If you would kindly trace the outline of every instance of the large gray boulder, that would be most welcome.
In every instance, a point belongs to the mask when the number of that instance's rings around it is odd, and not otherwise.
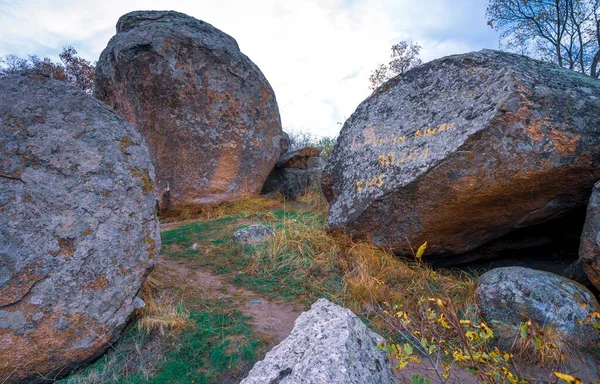
[[[387,354],[379,346],[384,343],[384,339],[369,329],[349,310],[336,305],[324,299],[320,299],[312,305],[311,310],[300,315],[290,336],[268,353],[263,361],[257,362],[241,384],[261,384],[270,383],[293,384],[315,384],[319,383],[338,384],[381,384],[396,383]]]
[[[160,248],[159,228],[155,213],[157,198],[154,183],[154,171],[148,150],[141,135],[106,105],[65,82],[59,82],[37,72],[0,77],[0,383],[47,382],[98,356],[116,340],[134,310],[144,303],[136,296]]]
[[[108,104],[142,133],[146,139],[156,167],[157,181],[161,195],[161,212],[178,211],[187,206],[212,205],[260,193],[263,184],[274,165],[285,143],[275,94],[259,68],[241,52],[235,39],[209,24],[184,14],[171,11],[135,11],[122,16],[117,23],[117,32],[100,56],[96,69],[95,95]]]
[[[594,187],[588,205],[586,218],[582,234],[581,235],[578,261],[581,265],[590,282],[598,289],[600,289],[600,181]]]
[[[585,349],[592,347],[600,340],[600,333],[588,324],[581,324],[590,313],[600,311],[600,306],[592,293],[582,285],[558,275],[549,272],[539,271],[521,267],[507,267],[494,269],[480,276],[477,291],[478,304],[486,323],[491,327],[499,331],[500,335],[507,334],[507,340],[501,340],[509,349],[514,341],[514,336],[518,334],[520,325],[530,320],[541,328],[548,328],[561,333],[563,339],[567,341],[571,347],[579,347]]]
[[[330,229],[344,230],[356,238],[364,239],[402,254],[412,255],[411,245],[428,243],[425,260],[454,264],[464,262],[461,255],[514,232],[537,226],[585,207],[593,185],[600,177],[600,81],[581,74],[515,54],[484,50],[479,52],[447,57],[425,64],[387,82],[362,103],[345,123],[323,175],[323,191],[330,203],[328,222]],[[482,252],[471,255],[475,259],[488,255]],[[493,245],[497,252],[502,250],[502,243]],[[508,241],[505,247],[514,247],[514,242]],[[563,225],[567,231],[573,226]]]

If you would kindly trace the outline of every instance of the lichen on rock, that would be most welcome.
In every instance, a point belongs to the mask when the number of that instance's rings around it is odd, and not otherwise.
[[[116,339],[139,303],[138,292],[151,267],[160,247],[159,227],[155,212],[157,196],[153,187],[154,169],[143,137],[106,105],[65,82],[56,81],[36,72],[0,77],[0,233],[0,378],[6,383],[47,381],[66,374],[71,370],[101,354]],[[126,150],[122,151],[124,138],[128,138]],[[129,172],[133,166],[141,172]]]

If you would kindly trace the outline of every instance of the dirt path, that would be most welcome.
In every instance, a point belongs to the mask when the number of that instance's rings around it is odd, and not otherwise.
[[[253,328],[269,343],[269,348],[278,344],[290,334],[294,326],[295,321],[301,313],[301,309],[282,301],[267,299],[252,291],[231,284],[226,281],[227,277],[216,275],[196,267],[191,261],[170,259],[162,256],[156,264],[161,273],[167,275],[170,283],[183,289],[190,289],[203,292],[201,297],[216,300],[231,300],[237,309],[241,310],[245,316],[250,317]]]
[[[158,273],[157,279],[171,287],[176,287],[183,292],[184,297],[192,299],[198,297],[214,300],[226,301],[231,302],[232,310],[239,310],[248,317],[253,328],[267,344],[266,352],[289,336],[294,326],[295,321],[299,316],[303,309],[282,300],[268,299],[255,292],[229,283],[231,276],[227,275],[216,275],[200,267],[191,259],[176,259],[162,256],[157,262],[156,268],[153,274]],[[421,365],[412,364],[400,371],[394,371],[399,383],[412,383],[413,374],[432,377],[432,366],[424,358]],[[478,382],[473,376],[453,366],[452,377],[447,383],[475,384]],[[183,224],[188,224],[192,221],[181,222],[161,223],[161,231],[177,228]],[[227,376],[218,381],[223,384],[235,383],[239,382],[239,378]],[[206,257],[210,257],[210,249],[206,250]]]

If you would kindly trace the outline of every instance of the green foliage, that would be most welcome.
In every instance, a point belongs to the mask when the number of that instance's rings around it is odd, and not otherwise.
[[[415,373],[412,377],[412,384],[431,384],[431,380],[428,378],[424,378],[423,376],[416,374]]]
[[[138,327],[130,326],[117,346],[96,362],[59,383],[64,384],[115,383],[154,383],[158,384],[177,383],[215,383],[224,372],[241,378],[246,370],[250,368],[257,359],[257,352],[264,344],[255,334],[244,316],[238,311],[228,312],[229,303],[201,301],[198,309],[190,310],[190,319],[194,326],[177,333],[173,333],[156,343],[158,335],[139,331]],[[159,346],[167,351],[155,363],[144,365],[144,360],[151,360],[140,355],[140,350],[145,350],[148,355],[154,353],[153,349]]]
[[[196,222],[184,225],[178,228],[162,232],[163,253],[169,257],[191,259],[200,266],[208,268],[218,274],[230,274],[230,282],[271,297],[302,301],[309,303],[321,297],[333,299],[343,291],[343,280],[342,273],[336,263],[337,256],[326,251],[334,250],[331,238],[324,232],[325,218],[322,214],[311,212],[301,212],[278,209],[258,217],[232,216],[214,220]],[[248,225],[249,221],[270,226],[276,230],[276,236],[264,244],[244,245],[234,244],[231,240],[235,231]],[[211,257],[204,257],[205,250],[211,247]],[[197,249],[192,249],[193,244],[197,244]]]
[[[193,311],[189,317],[197,326],[182,333],[173,349],[166,357],[160,371],[148,382],[155,383],[208,383],[221,374],[238,370],[243,361],[247,367],[254,363],[256,350],[262,343],[255,338],[252,330],[240,312],[224,313],[222,309],[228,307],[223,303],[207,311]]]
[[[175,229],[163,231],[161,235],[162,248],[161,253],[169,257],[180,258],[193,258],[198,256],[200,250],[204,247],[212,245],[218,245],[223,243],[227,240],[222,236],[227,234],[227,230],[231,224],[235,222],[236,217],[226,217],[224,218],[207,221],[199,221],[184,225]],[[193,249],[193,244],[198,244],[198,249]]]
[[[328,160],[330,156],[337,139],[335,137],[323,136],[317,136],[305,131],[293,130],[286,130],[290,138],[290,151],[296,150],[305,147],[314,147],[322,149],[321,157]]]

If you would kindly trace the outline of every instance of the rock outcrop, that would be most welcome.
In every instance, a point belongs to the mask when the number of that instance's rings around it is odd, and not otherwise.
[[[600,177],[600,81],[556,66],[513,54],[486,50],[479,52],[447,57],[425,64],[387,82],[362,103],[344,125],[323,176],[323,190],[331,205],[327,224],[333,229],[343,229],[355,237],[366,239],[377,245],[389,247],[398,253],[411,254],[411,245],[429,243],[425,257],[431,261],[461,261],[456,255],[476,249],[517,229],[529,228],[562,216],[586,205],[593,185]]]
[[[131,126],[104,104],[67,83],[34,72],[0,77],[0,380],[4,383],[47,382],[98,356],[116,340],[133,311],[143,304],[137,294],[160,248],[159,226],[156,217],[157,196],[154,184],[154,169],[143,137]]]
[[[553,273],[533,270],[521,267],[506,267],[494,269],[480,276],[477,291],[478,304],[486,323],[501,335],[506,334],[506,341],[500,337],[500,342],[505,341],[505,347],[510,348],[519,332],[520,325],[529,320],[540,328],[551,329],[562,334],[562,338],[568,341],[571,347],[578,347],[585,349],[594,346],[600,339],[600,333],[588,324],[581,324],[591,312],[600,311],[600,306],[592,293],[582,285]]]
[[[596,288],[600,289],[600,181],[594,187],[588,206],[586,219],[580,241],[579,256],[579,262],[582,266],[589,280]]]
[[[312,306],[311,310],[300,315],[290,336],[268,353],[263,361],[256,363],[247,377],[240,383],[247,384],[280,383],[285,384],[318,383],[341,384],[396,384],[386,352],[378,347],[385,340],[370,330],[349,310],[336,305],[324,299],[320,299]]]
[[[262,194],[269,194],[274,192],[278,192],[291,199],[296,199],[310,188],[316,185],[320,185],[322,173],[326,163],[320,156],[321,149],[313,147],[305,147],[282,155],[278,160],[275,167],[268,177],[262,189]]]
[[[242,53],[234,39],[211,25],[181,13],[169,11],[139,11],[124,15],[118,21],[117,32],[101,55],[96,68],[95,95],[105,101],[142,133],[146,139],[155,163],[162,208],[165,212],[190,205],[204,205],[236,200],[243,196],[259,193],[280,152],[283,136],[277,103],[272,89],[260,70]]]

